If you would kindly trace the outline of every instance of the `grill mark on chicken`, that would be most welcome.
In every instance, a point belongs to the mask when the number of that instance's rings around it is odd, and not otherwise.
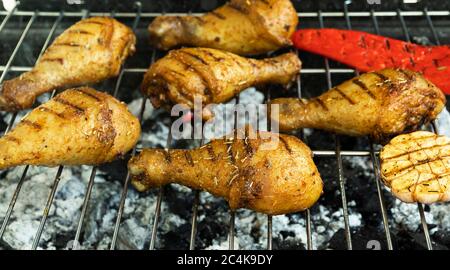
[[[271,5],[270,4],[267,0],[261,0],[259,1],[267,5]]]
[[[434,145],[427,147],[423,147],[406,152],[396,155],[389,157],[383,159],[385,160],[389,160],[397,158],[403,156],[418,152],[422,151],[423,150],[429,150],[441,147],[450,146],[450,143],[446,143],[448,144],[438,145]]]
[[[180,63],[184,65],[185,69],[190,69],[194,71],[199,77],[206,89],[209,85],[206,79],[205,78],[203,73],[198,70],[195,66],[190,65],[190,63],[188,63],[181,57],[179,57],[179,55],[175,53],[176,54],[173,54],[174,59],[178,61]],[[178,88],[181,89],[183,88]]]
[[[377,72],[373,72],[373,74],[380,78],[382,81],[382,82],[389,81],[389,78],[382,74]]]
[[[40,124],[30,121],[26,119],[24,119],[19,123],[30,126],[35,129],[37,130],[41,130],[42,128],[42,126]]]
[[[9,135],[5,135],[3,138],[9,141],[16,142],[14,143],[20,144],[21,141],[17,138]]]
[[[226,5],[234,10],[235,10],[240,13],[247,15],[248,13],[248,11],[246,10],[241,6],[237,4],[232,3],[234,2],[230,2]]]
[[[419,163],[409,165],[405,167],[399,168],[396,170],[391,171],[385,175],[387,178],[391,176],[399,174],[411,168],[415,168],[418,166],[420,166],[429,163],[433,163],[433,162],[442,160],[444,158],[450,157],[450,155],[446,155],[442,156],[438,156],[434,158],[430,159],[428,158],[424,160],[417,162]]]
[[[64,64],[64,59],[62,58],[44,58],[39,61],[44,62],[57,62],[62,65]]]
[[[49,108],[45,107],[39,107],[39,111],[40,110],[43,112],[47,112],[47,113],[55,115],[63,119],[65,119],[65,118],[64,114],[60,113],[57,112]]]
[[[209,56],[215,60],[215,61],[219,61],[219,62],[224,60],[224,58],[218,57],[216,56],[208,50],[207,50],[200,48],[199,47],[199,51],[200,51],[205,54]]]
[[[96,21],[88,20],[84,21],[81,21],[76,24],[79,25],[86,24],[90,24],[103,25],[101,26],[105,25],[104,23]]]
[[[249,138],[247,135],[244,140],[245,149],[248,157],[251,157],[253,155],[254,151],[253,147],[252,146],[249,142]]]
[[[292,150],[288,142],[288,140],[287,142],[283,136],[279,136],[280,141],[283,143],[284,147],[288,152],[290,154],[292,154]]]
[[[190,166],[194,166],[194,164],[191,154],[190,155],[189,151],[185,151],[184,153],[185,159],[186,157],[187,162]]]
[[[376,98],[375,96],[370,90],[365,83],[358,79],[354,79],[353,81],[352,79],[352,83],[356,84],[357,85],[368,94],[371,98],[375,99]]]
[[[100,98],[98,97],[94,94],[92,94],[84,90],[85,89],[76,88],[76,91],[91,98],[97,100],[95,101],[100,101]]]
[[[170,71],[170,72],[176,75],[181,77],[185,77],[185,74],[182,73],[174,70],[172,69],[168,71]]]
[[[226,151],[227,153],[227,157],[230,164],[234,167],[236,167],[236,162],[233,151],[234,139],[233,141],[232,139],[231,144],[224,144],[229,146],[228,147]],[[227,141],[230,142],[230,140]]]
[[[398,70],[398,71],[403,74],[406,78],[407,80],[412,81],[414,80],[414,76],[408,73],[401,69]]]
[[[338,93],[351,104],[353,105],[357,103],[354,101],[346,94],[341,89],[337,87],[335,87],[335,91]]]
[[[206,147],[209,157],[210,160],[215,161],[217,160],[214,150],[212,146],[212,144],[207,144]]]
[[[54,46],[60,46],[75,47],[85,47],[81,45],[76,43],[70,42],[61,42],[63,43],[58,43],[52,44],[52,48]]]
[[[71,42],[61,42],[63,43],[58,43],[52,44],[52,47],[60,46],[61,48],[62,46],[69,47],[74,47],[74,48],[78,47],[82,47],[86,48],[86,47],[80,44],[75,43]]]
[[[319,106],[323,108],[323,109],[327,111],[329,110],[325,103],[318,97],[311,99],[311,102],[315,102],[315,103],[319,104]]]
[[[94,35],[94,33],[84,30],[67,30],[67,33],[79,34],[90,35]]]
[[[181,83],[177,83],[177,89],[180,91],[177,91],[177,95],[178,94],[184,99],[187,101],[192,101],[192,97],[190,92],[186,92],[184,87],[179,84]],[[154,86],[158,88],[159,87],[163,87],[164,91],[165,92],[169,92],[169,90],[167,84],[159,85],[161,84],[155,84]],[[168,70],[171,71],[169,72],[177,76],[180,76],[185,77],[185,75],[176,71],[172,70]]]
[[[211,11],[210,14],[220,19],[225,20],[226,18],[225,16],[220,13],[216,11]]]
[[[184,53],[182,54],[188,55],[192,58],[195,59],[205,65],[208,65],[208,62],[203,59],[197,55],[191,53],[183,50],[181,50],[177,52],[182,53]]]
[[[239,68],[242,68],[243,67],[241,62],[232,55],[230,55],[229,60],[233,61],[238,67],[239,65]],[[252,60],[251,62],[251,58],[250,61],[247,62],[251,64],[250,65],[256,69],[258,68],[258,66],[255,62],[254,64]]]
[[[54,97],[56,98],[53,98],[54,101],[60,103],[69,107],[80,113],[84,113],[85,109],[82,108],[62,98],[58,96]]]
[[[206,22],[199,16],[194,16],[192,17],[200,23],[203,24]]]
[[[166,149],[164,149],[163,152],[165,160],[169,165],[172,161],[171,154],[170,155],[170,150]]]

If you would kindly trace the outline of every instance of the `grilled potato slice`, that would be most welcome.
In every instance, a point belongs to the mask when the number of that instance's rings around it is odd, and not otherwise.
[[[405,202],[418,202],[428,204],[439,202],[450,201],[450,139],[444,136],[440,136],[428,131],[418,131],[408,134],[400,135],[391,140],[390,143],[383,147],[380,154],[381,164],[381,174],[383,182],[388,186],[396,197]]]

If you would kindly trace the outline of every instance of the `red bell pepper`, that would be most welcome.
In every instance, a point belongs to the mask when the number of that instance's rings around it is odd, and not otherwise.
[[[292,37],[295,46],[300,49],[325,56],[336,61],[341,62],[358,70],[364,72],[377,70],[389,67],[407,69],[422,73],[426,78],[432,82],[447,94],[450,94],[450,46],[423,46],[403,41],[358,31],[331,29],[300,29]]]

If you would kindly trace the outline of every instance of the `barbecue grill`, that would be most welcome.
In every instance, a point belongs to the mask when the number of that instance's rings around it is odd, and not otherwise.
[[[314,207],[304,212],[278,217],[266,216],[246,210],[230,211],[223,200],[216,199],[205,193],[174,185],[142,194],[129,187],[130,177],[126,173],[125,160],[98,167],[66,168],[47,169],[25,166],[1,173],[0,200],[8,203],[0,204],[0,249],[19,248],[65,249],[93,248],[128,249],[134,248],[149,249],[180,248],[192,249],[215,248],[243,248],[368,249],[449,248],[450,244],[447,223],[442,217],[434,217],[432,209],[439,206],[438,214],[445,210],[446,205],[406,205],[393,198],[380,181],[378,154],[380,147],[365,138],[354,139],[318,131],[304,130],[297,133],[311,148],[325,185],[325,194]],[[184,140],[174,141],[170,133],[171,118],[168,113],[153,109],[137,89],[147,66],[165,54],[148,46],[146,27],[154,17],[164,14],[171,15],[200,14],[221,5],[224,1],[192,1],[151,3],[131,2],[123,4],[111,4],[106,11],[92,3],[72,5],[37,7],[25,1],[9,11],[0,10],[0,82],[29,70],[56,36],[79,19],[91,16],[112,16],[132,27],[138,38],[137,53],[124,64],[118,77],[94,86],[97,90],[105,90],[127,103],[138,116],[143,126],[143,136],[132,154],[144,147],[191,147],[203,142]],[[319,1],[293,1],[298,11],[299,27],[330,27],[361,30],[414,42],[433,44],[450,43],[449,21],[450,12],[440,3],[420,3],[416,4],[386,3],[382,0],[381,6],[372,1]],[[337,84],[358,74],[355,70],[321,57],[297,51],[303,62],[301,74],[294,85],[288,89],[270,87],[244,92],[232,102],[239,102],[264,92],[264,101],[283,96],[310,97],[315,96]],[[61,204],[74,185],[80,193],[72,212],[64,214],[58,213],[62,209],[70,209]],[[1,113],[1,128],[6,134],[24,113],[14,114]],[[395,215],[407,209],[408,218],[417,226],[412,231]],[[40,211],[27,226],[21,225],[21,217],[36,208]],[[33,192],[43,185],[47,188],[38,198],[24,192]],[[327,227],[321,214],[335,220],[339,225]],[[49,224],[55,215],[60,217],[66,215],[70,219],[65,223],[59,219]],[[38,102],[44,102],[59,90],[41,97]],[[127,242],[130,237],[140,238],[139,244]],[[433,123],[428,129],[438,132],[438,123]],[[98,196],[107,196],[99,207]],[[82,183],[66,182],[68,177]],[[18,241],[23,237],[24,231],[31,237]],[[428,222],[431,217],[434,221],[431,228]],[[130,221],[137,219],[146,221],[134,223]],[[110,197],[103,194],[112,189]],[[106,209],[95,211],[97,207]],[[104,217],[94,216],[103,213]]]

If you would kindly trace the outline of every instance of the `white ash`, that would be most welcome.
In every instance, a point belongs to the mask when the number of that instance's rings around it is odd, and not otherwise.
[[[219,138],[231,133],[235,127],[235,115],[233,112],[233,107],[229,105],[236,104],[236,99],[234,99],[225,104],[220,104],[214,107],[213,112],[217,117],[215,117],[213,122],[208,122],[204,127],[204,133],[206,138]],[[242,128],[245,124],[256,123],[258,126],[251,125],[254,130],[267,130],[267,112],[259,109],[257,114],[247,115],[251,118],[247,120],[245,116],[237,119],[238,126]],[[239,98],[239,104],[245,105],[252,104],[262,104],[264,101],[264,95],[253,87],[252,87],[240,93]]]
[[[373,181],[372,179],[374,178],[373,165],[372,166],[370,157],[347,156],[342,157],[344,163],[347,163],[354,168],[357,168],[359,172],[362,172],[363,176],[367,179]]]
[[[437,121],[438,134],[449,136],[450,138],[450,115],[447,109],[445,107],[438,116]]]
[[[140,114],[142,102],[143,102],[143,98],[139,98],[134,100],[128,104],[128,108],[133,115],[137,116]],[[154,111],[154,108],[149,99],[146,99],[145,108],[142,119],[144,121],[150,119]]]

